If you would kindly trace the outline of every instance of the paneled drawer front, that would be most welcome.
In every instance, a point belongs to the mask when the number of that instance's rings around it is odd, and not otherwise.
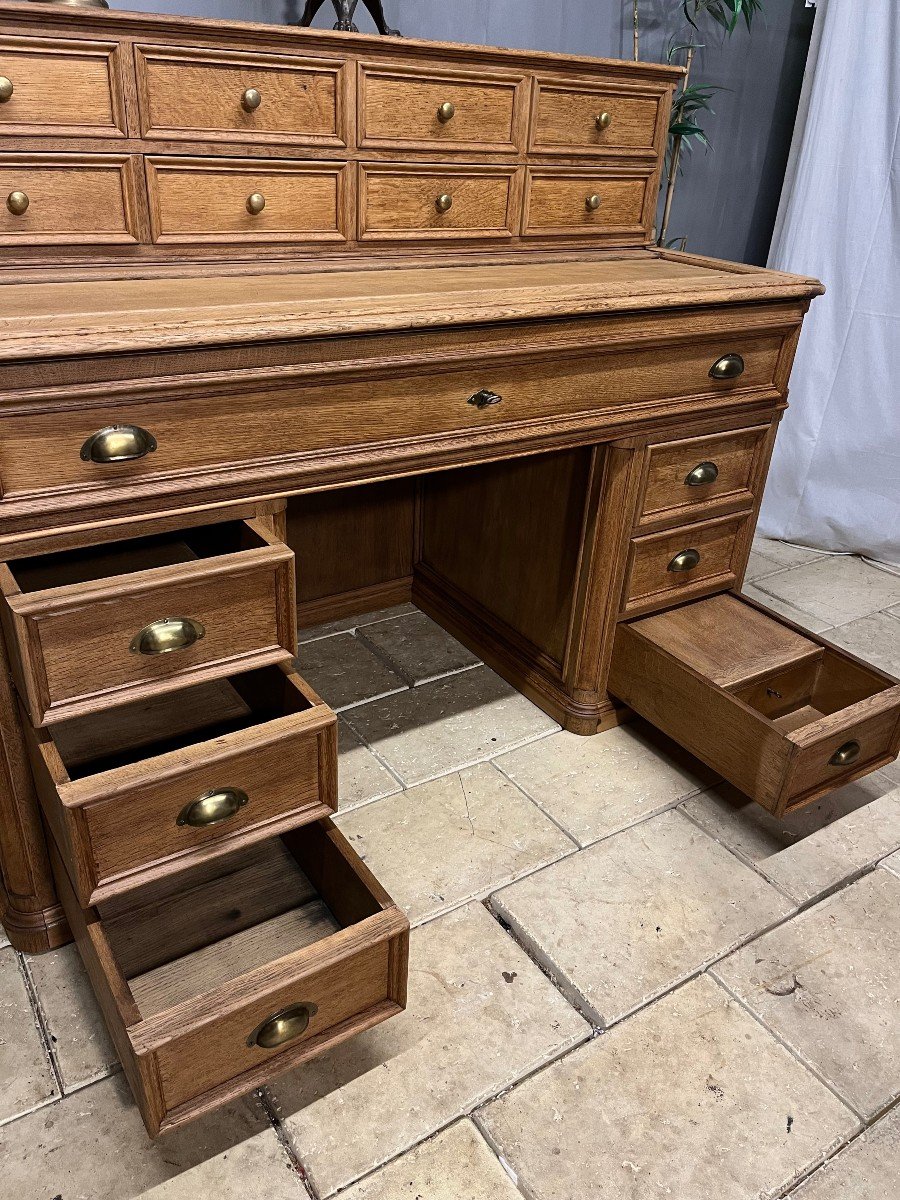
[[[647,611],[680,602],[714,590],[725,590],[735,583],[745,565],[752,535],[752,514],[742,514],[631,539],[623,612],[628,614]]]
[[[345,241],[349,222],[347,188],[350,167],[326,164],[281,163],[263,160],[158,158],[147,159],[148,182],[154,242],[207,241]]]
[[[50,847],[60,897],[131,1087],[151,1136],[174,1127],[257,1087],[315,1055],[403,1010],[406,1002],[408,922],[332,824],[322,820],[221,861],[83,911],[54,848]]]
[[[646,173],[614,175],[606,172],[576,170],[528,169],[524,231],[526,235],[560,235],[587,234],[609,240],[632,242],[649,232],[645,226],[650,180]]]
[[[653,444],[647,448],[644,479],[639,521],[640,526],[691,521],[719,512],[752,505],[760,484],[767,440],[773,429],[768,424],[738,430]]]
[[[839,649],[739,596],[721,595],[618,626],[608,689],[777,816],[802,806],[892,760],[900,747],[900,686],[897,681]]]
[[[390,68],[361,63],[359,82],[359,145],[364,148],[512,152],[522,148],[524,128],[524,77],[486,72],[473,73],[429,72],[399,66]]]
[[[17,135],[124,136],[126,131],[123,106],[119,46],[115,43],[83,41],[58,41],[50,39],[2,37],[0,41],[0,77],[8,81],[0,97],[0,134]]]
[[[361,240],[404,240],[412,237],[433,240],[485,237],[510,237],[517,231],[521,173],[514,168],[393,165],[368,164],[360,166],[359,187],[359,236]]]
[[[640,153],[651,155],[661,133],[664,93],[636,88],[625,90],[614,86],[581,84],[546,78],[537,78],[535,90],[530,148],[533,152],[572,154]]]
[[[50,731],[25,728],[41,803],[71,877],[80,904],[87,906],[328,814],[336,809],[336,717],[287,663],[257,670],[54,725]]]
[[[198,133],[211,140],[281,142],[343,149],[347,145],[344,66],[340,61],[316,60],[276,55],[255,55],[177,47],[139,46],[135,48],[142,132],[144,136],[197,139]]]
[[[15,657],[20,690],[35,725],[75,716],[246,668],[289,658],[294,648],[294,556],[261,522],[228,523],[100,547],[21,560],[0,566],[3,619]]]
[[[0,155],[0,245],[31,244],[97,244],[132,243],[140,239],[140,219],[137,197],[139,166],[135,156],[117,155],[29,155]]]

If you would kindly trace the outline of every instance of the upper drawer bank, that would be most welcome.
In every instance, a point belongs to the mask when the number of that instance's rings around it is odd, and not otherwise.
[[[465,339],[428,358],[428,368],[379,364],[304,373],[287,369],[248,373],[242,381],[176,379],[72,389],[64,396],[31,395],[0,408],[0,519],[41,506],[45,522],[48,511],[137,502],[143,489],[156,500],[190,490],[195,503],[204,491],[245,496],[333,479],[337,467],[352,479],[387,470],[401,471],[428,450],[441,462],[475,461],[499,446],[529,444],[539,450],[549,437],[588,440],[638,420],[681,411],[778,400],[782,357],[791,335],[773,327],[713,333],[727,316],[697,318],[693,328],[664,343],[604,350],[596,331],[612,336],[600,322],[592,334],[574,322],[571,344],[549,328],[550,348],[523,356],[522,339],[479,357],[473,333],[467,358]],[[106,455],[100,431],[119,426],[126,452]]]

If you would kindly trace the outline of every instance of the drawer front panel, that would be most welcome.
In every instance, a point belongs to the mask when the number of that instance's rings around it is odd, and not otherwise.
[[[602,237],[606,240],[632,241],[647,232],[644,225],[650,179],[646,174],[616,176],[586,171],[544,171],[529,169],[524,230],[526,235],[562,235],[584,234]]]
[[[493,76],[487,72],[474,75],[433,72],[424,75],[401,67],[389,69],[371,65],[360,65],[359,143],[361,147],[458,151],[513,152],[521,148],[523,77]]]
[[[900,687],[896,687],[894,704],[867,715],[856,706],[848,710],[842,720],[828,722],[831,727],[806,738],[800,733],[798,750],[795,754],[782,801],[785,811],[800,808],[814,799],[895,758],[900,744]],[[838,758],[843,747],[849,747],[855,757],[844,766]]]
[[[135,157],[120,155],[4,155],[0,157],[0,245],[33,244],[94,244],[133,243],[139,240],[140,222],[137,198],[138,163]]]
[[[360,167],[359,185],[360,195],[359,236],[361,240],[420,238],[430,240],[448,240],[479,237],[510,237],[516,232],[519,212],[520,173],[513,168],[456,168],[445,166],[432,168],[404,165],[395,167],[370,164]]]
[[[180,159],[150,158],[147,165],[153,236],[155,242],[214,241],[345,241],[347,234],[347,167],[217,159]]]
[[[663,96],[659,93],[620,90],[539,78],[536,85],[530,150],[541,153],[573,153],[597,155],[626,152],[652,154],[659,134]]]
[[[196,139],[198,133],[211,140],[284,142],[340,148],[346,147],[343,65],[339,61],[311,60],[275,55],[244,55],[187,48],[142,46],[135,49],[143,136]]]
[[[623,612],[633,613],[675,603],[712,590],[725,590],[734,584],[746,560],[752,535],[752,518],[749,514],[632,539]],[[689,565],[696,558],[696,566]]]
[[[124,136],[126,132],[122,99],[119,47],[115,43],[54,41],[50,39],[1,37],[0,42],[0,75],[11,81],[12,93],[7,100],[0,102],[0,134],[17,135]]]

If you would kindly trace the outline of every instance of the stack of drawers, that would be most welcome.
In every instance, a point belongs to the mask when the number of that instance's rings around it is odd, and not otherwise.
[[[268,517],[196,527],[14,561],[0,567],[4,624],[36,786],[47,825],[57,889],[150,1133],[178,1125],[400,1010],[405,1002],[408,923],[327,817],[336,807],[336,717],[295,670],[294,558]]]

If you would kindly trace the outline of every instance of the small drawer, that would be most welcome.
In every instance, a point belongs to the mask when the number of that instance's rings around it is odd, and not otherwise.
[[[359,78],[359,144],[361,148],[440,151],[514,152],[522,148],[525,119],[524,105],[525,77],[486,72],[472,73],[429,70],[427,74],[401,66],[383,67],[373,64],[361,64]]]
[[[331,813],[336,809],[336,717],[289,664],[279,664],[53,725],[52,730],[25,727],[39,798],[71,877],[79,903],[86,906]]]
[[[32,723],[42,725],[291,657],[295,643],[293,552],[270,533],[262,521],[234,521],[102,546],[28,558],[0,565],[3,619],[11,648],[17,683]]]
[[[701,517],[752,505],[760,485],[772,425],[768,424],[738,430],[653,444],[647,447],[638,526],[695,521]]]
[[[601,156],[609,153],[652,156],[663,139],[668,90],[630,88],[626,90],[603,84],[583,84],[538,77],[535,82],[530,150],[541,154],[584,154]]]
[[[652,220],[650,178],[645,172],[615,174],[601,171],[542,169],[528,169],[524,226],[525,236],[561,236],[586,235],[609,242],[633,241],[649,235],[648,222]]]
[[[900,748],[900,685],[895,679],[743,598],[728,593],[618,626],[608,690],[777,816],[796,809],[894,759]]]
[[[512,167],[459,167],[444,165],[431,168],[413,165],[366,164],[360,166],[360,200],[359,235],[361,240],[404,240],[411,236],[431,240],[511,237],[518,227],[520,172]]]
[[[347,147],[345,66],[338,60],[314,59],[277,55],[252,55],[187,47],[135,46],[141,129],[143,136],[173,140],[197,140],[272,143],[340,148]]]
[[[138,194],[140,168],[136,156],[88,154],[5,154],[0,157],[0,245],[33,244],[99,244],[134,243],[140,239],[141,221]]]
[[[156,157],[146,159],[153,240],[158,243],[214,241],[218,242],[269,241],[342,242],[347,239],[348,211],[347,183],[351,167],[338,164],[310,164],[261,160],[173,158]]]
[[[121,48],[116,42],[68,41],[26,37],[1,37],[0,42],[0,82],[0,112],[0,135],[23,136],[89,136],[124,137],[126,129],[122,97]]]
[[[320,821],[118,899],[82,910],[54,846],[51,853],[60,898],[123,1066],[151,1136],[172,1129],[259,1086],[321,1052],[403,1010],[406,1002],[408,922],[330,821]]]
[[[748,557],[753,526],[752,514],[745,513],[738,515],[633,538],[631,542],[622,611],[629,615],[684,601],[712,591],[726,590],[735,584],[742,572]]]

